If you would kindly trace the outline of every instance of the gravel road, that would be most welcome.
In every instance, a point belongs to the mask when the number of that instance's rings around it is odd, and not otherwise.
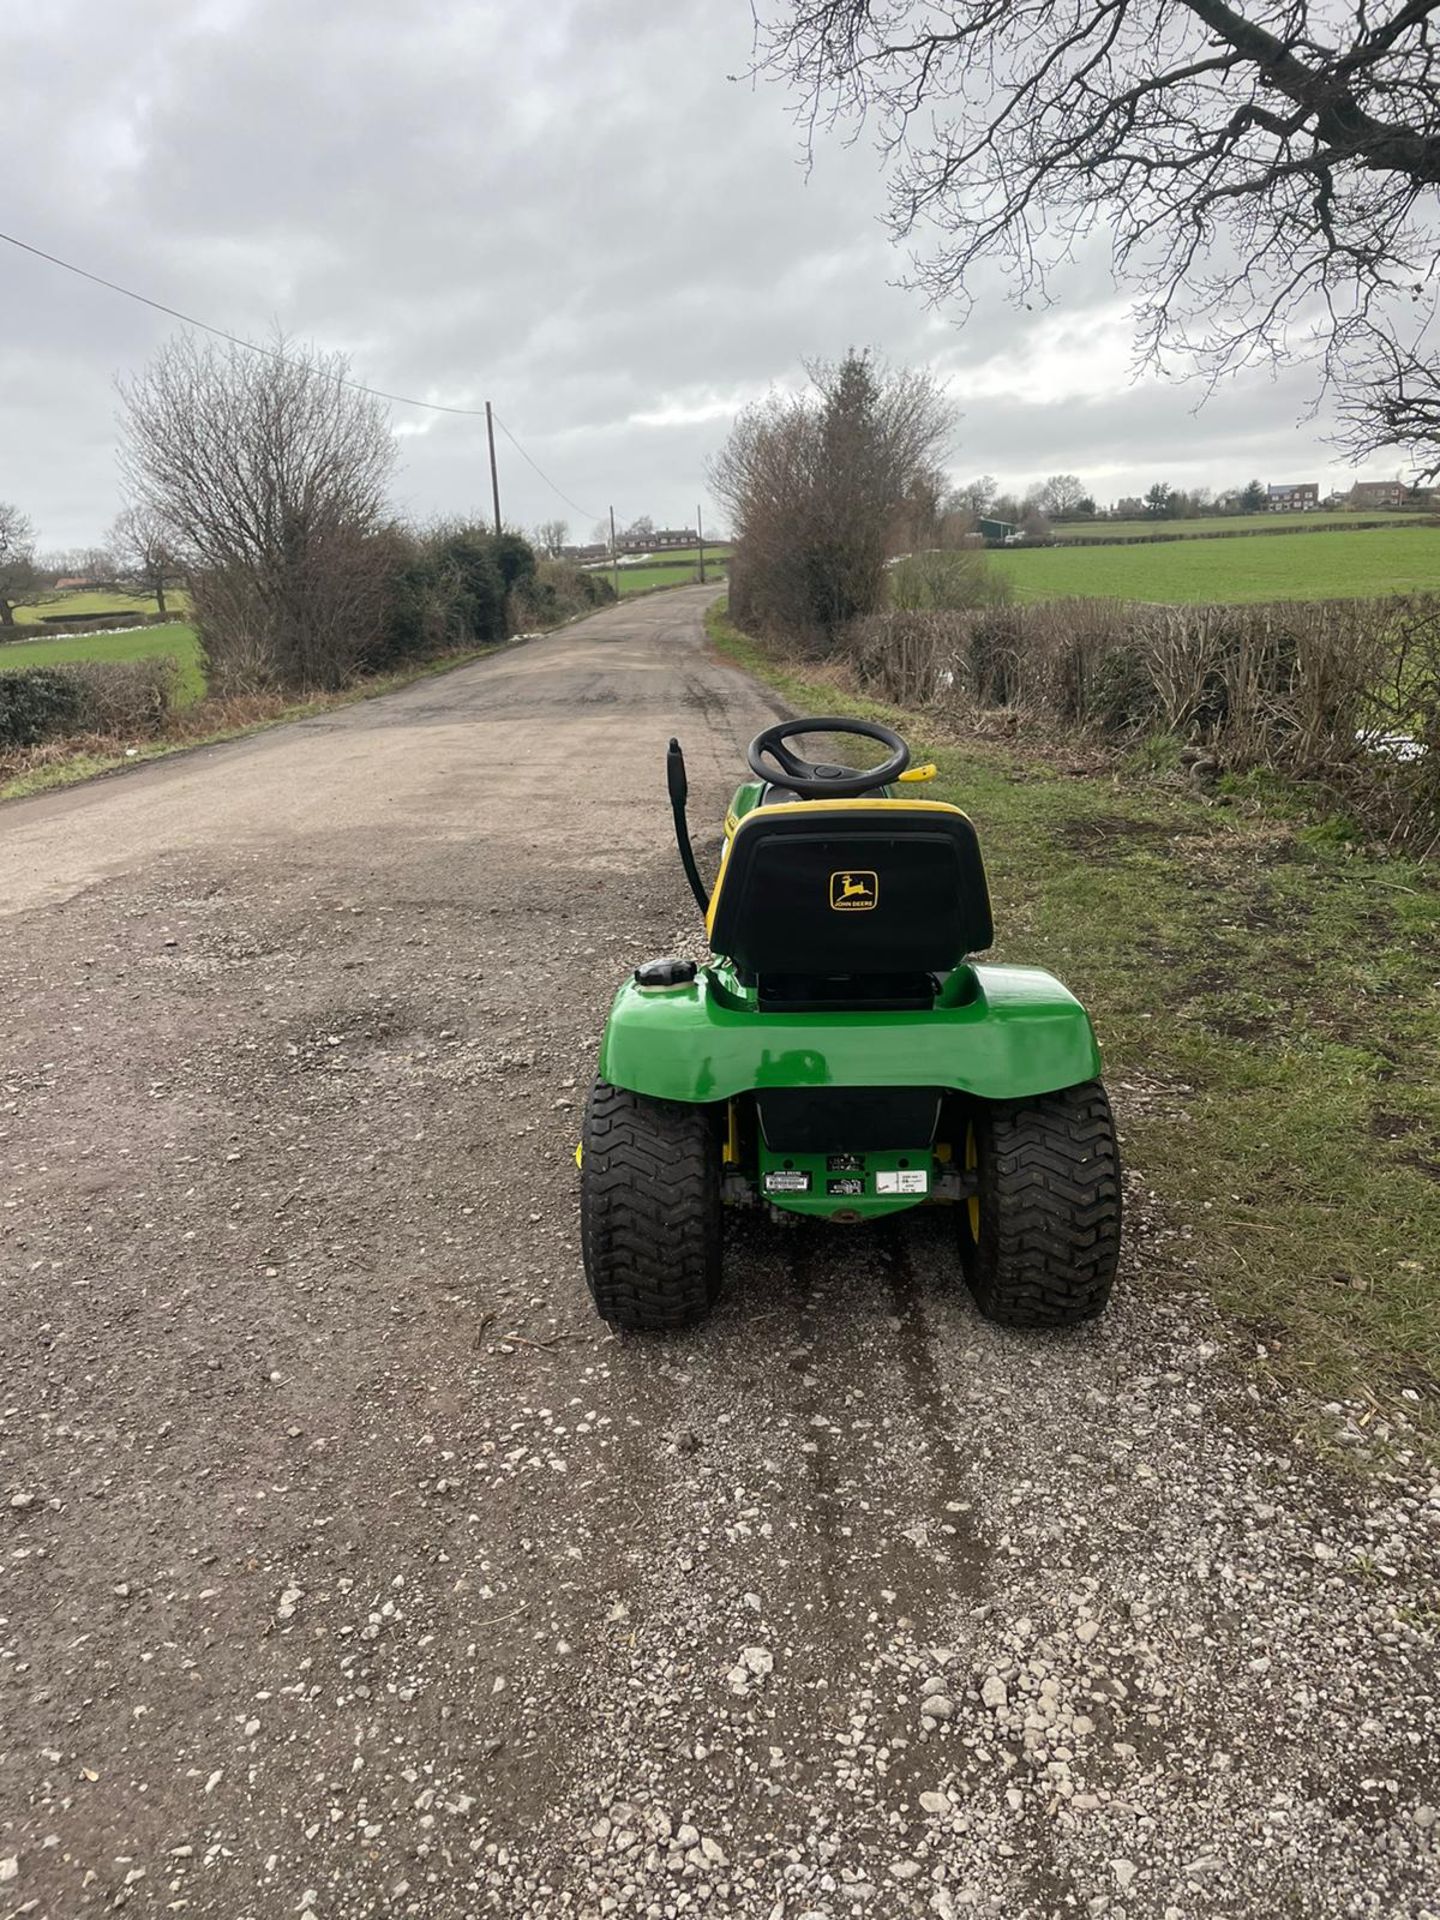
[[[1111,1316],[1078,1336],[1001,1334],[971,1310],[941,1216],[852,1233],[739,1221],[721,1311],[698,1335],[617,1342],[588,1311],[578,1250],[574,1140],[607,999],[625,968],[697,937],[662,793],[665,738],[680,732],[710,847],[747,737],[773,714],[767,694],[706,651],[702,588],[649,598],[378,702],[0,811],[4,954],[0,1681],[0,1914],[176,1913],[204,1917],[709,1915],[766,1920],[936,1915],[1184,1920],[1440,1914],[1436,1662],[1440,1487],[1335,1410],[1336,1467],[1319,1461],[1292,1406],[1261,1385],[1187,1276],[1185,1235],[1131,1174],[1128,1262]],[[1119,1113],[1184,1093],[1120,1082]]]

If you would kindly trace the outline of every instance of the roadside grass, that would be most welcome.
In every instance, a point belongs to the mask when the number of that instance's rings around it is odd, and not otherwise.
[[[1146,519],[1124,521],[1058,522],[1053,529],[1055,539],[1080,541],[1119,537],[1164,534],[1201,538],[1244,529],[1264,529],[1273,531],[1287,525],[1320,526],[1366,525],[1377,522],[1414,524],[1418,516],[1413,512],[1373,510],[1320,510],[1315,512],[1286,514],[1262,512],[1253,514],[1205,516],[1182,520]]]
[[[181,677],[180,705],[185,706],[204,698],[205,684],[195,629],[187,623],[175,622],[105,634],[77,634],[0,644],[0,672],[40,665],[58,665],[70,661],[125,661],[169,654],[178,661]]]
[[[1012,581],[1017,598],[1026,601],[1072,596],[1185,604],[1370,597],[1413,592],[1440,592],[1440,527],[1409,525],[1360,531],[1218,540],[1199,539],[1147,545],[1102,547],[1080,543],[1050,548],[991,550],[990,564]]]
[[[16,621],[22,625],[34,625],[48,616],[86,617],[101,613],[120,611],[145,615],[158,613],[158,605],[154,597],[119,590],[108,592],[89,589],[68,594],[50,596],[39,602],[15,608]],[[182,590],[166,591],[167,611],[183,615],[189,611],[188,595]]]
[[[933,720],[848,695],[814,671],[780,660],[729,624],[720,605],[708,620],[718,650],[778,689],[793,705],[887,719],[941,769],[928,794],[962,804],[980,827],[995,896],[999,957],[1051,967],[1087,1002],[1100,1032],[1130,1164],[1161,1199],[1183,1281],[1201,1280],[1221,1310],[1253,1334],[1260,1368],[1303,1381],[1315,1394],[1390,1403],[1408,1391],[1407,1415],[1432,1426],[1440,1406],[1440,892],[1434,874],[1401,861],[1356,853],[1301,808],[1240,791],[1207,801],[1181,788],[1124,778],[1076,748],[1068,759],[1014,744],[937,737]]]

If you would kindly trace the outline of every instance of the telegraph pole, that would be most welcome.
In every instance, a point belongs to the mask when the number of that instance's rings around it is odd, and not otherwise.
[[[620,595],[618,564],[618,555],[616,543],[614,511],[612,505],[609,509],[611,555],[613,587],[617,603]]]
[[[706,580],[703,529],[700,507],[697,503],[696,512],[697,535],[699,562],[699,583],[704,584]]]
[[[494,530],[497,537],[502,533],[502,527],[498,475],[491,403],[487,400],[485,404],[485,412],[494,513]]]

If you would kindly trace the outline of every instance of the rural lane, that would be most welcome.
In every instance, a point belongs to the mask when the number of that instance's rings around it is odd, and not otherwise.
[[[682,735],[706,865],[746,739],[774,714],[768,695],[708,651],[704,588],[654,596],[375,702],[0,811],[0,922],[4,935],[0,1230],[0,1915],[391,1916],[709,1915],[765,1920],[936,1915],[1184,1920],[1440,1914],[1435,1633],[1440,1492],[1406,1459],[1322,1468],[1289,1405],[1251,1378],[1187,1273],[1184,1223],[1165,1219],[1133,1170],[1128,1254],[1111,1316],[1066,1337],[998,1332],[969,1306],[944,1215],[853,1233],[738,1221],[715,1320],[687,1337],[615,1340],[591,1314],[581,1274],[573,1145],[609,994],[632,963],[699,938],[670,838],[662,750]],[[1119,1116],[1180,1093],[1121,1079]]]

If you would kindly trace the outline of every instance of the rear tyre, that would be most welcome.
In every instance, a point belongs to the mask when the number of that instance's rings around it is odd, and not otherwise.
[[[587,1282],[599,1315],[614,1327],[635,1331],[665,1331],[693,1326],[706,1317],[718,1295],[721,1269],[722,1227],[718,1138],[711,1113],[704,1106],[650,1099],[597,1080],[586,1105],[581,1155],[581,1217],[583,1256]]]
[[[972,1111],[966,1160],[978,1172],[979,1196],[961,1211],[962,1249],[967,1280],[981,1314],[1002,1325],[1033,1328],[1073,1326],[1100,1315],[1109,1301],[1119,1252],[1122,1204],[1119,1155],[1111,1110],[1103,1085],[1095,1081],[1023,1102],[986,1104]]]

